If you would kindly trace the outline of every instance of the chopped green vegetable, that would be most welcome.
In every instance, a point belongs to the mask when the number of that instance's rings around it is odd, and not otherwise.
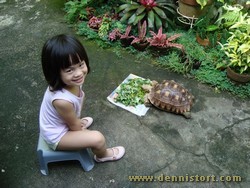
[[[136,106],[144,103],[144,97],[146,93],[147,92],[143,90],[142,86],[147,84],[151,85],[151,81],[148,79],[139,78],[135,78],[133,79],[128,80],[128,82],[124,83],[121,84],[119,89],[115,92],[119,95],[115,98],[116,103],[117,102],[119,102],[127,106]]]

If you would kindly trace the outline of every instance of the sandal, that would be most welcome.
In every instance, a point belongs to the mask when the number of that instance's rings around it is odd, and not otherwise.
[[[113,156],[109,157],[98,158],[95,154],[94,156],[94,160],[97,162],[105,162],[112,161],[116,161],[120,159],[124,156],[125,152],[125,148],[122,146],[116,146],[118,147],[111,148],[113,152]],[[118,155],[117,153],[116,155],[114,150],[117,149],[118,151]]]
[[[86,125],[81,128],[83,129],[87,129],[89,126],[90,128],[90,126],[93,122],[93,118],[89,117],[85,117],[80,120],[85,120],[88,122],[85,124]]]

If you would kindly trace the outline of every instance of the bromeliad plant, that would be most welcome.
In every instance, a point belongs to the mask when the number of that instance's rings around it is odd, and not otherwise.
[[[120,35],[120,39],[128,39],[133,38],[134,40],[134,36],[131,36],[130,33],[132,26],[130,25],[128,25],[126,29],[125,33]]]
[[[207,14],[200,16],[195,23],[193,28],[192,28],[196,33],[196,38],[198,42],[202,45],[206,46],[207,45],[213,47],[217,44],[217,42],[221,37],[220,25],[215,23],[216,21],[216,16],[210,14]]]
[[[117,10],[118,14],[119,12],[121,17],[121,22],[125,22],[129,25],[137,25],[141,20],[142,22],[146,19],[149,28],[155,30],[153,29],[157,29],[157,30],[161,27],[167,28],[169,24],[173,25],[172,19],[176,14],[176,7],[172,0],[142,0],[134,1],[130,0],[132,1],[127,1],[127,3],[121,5]]]
[[[148,38],[149,46],[155,47],[166,48],[174,47],[180,49],[183,53],[184,51],[184,46],[181,44],[171,42],[182,36],[180,35],[182,34],[175,34],[167,38],[167,35],[162,33],[162,26],[158,31],[157,35],[155,32],[151,31],[150,32],[152,36],[152,38]]]
[[[135,36],[132,42],[131,43],[132,46],[136,49],[140,51],[143,51],[148,47],[149,43],[147,40],[146,33],[147,35],[147,24],[145,19],[142,25],[140,21],[138,24],[138,36]]]
[[[146,43],[148,42],[146,36],[147,30],[147,26],[146,19],[143,23],[142,25],[140,21],[138,24],[138,36],[136,37],[134,37],[133,42],[132,40],[131,44],[138,43]]]
[[[121,29],[116,28],[112,30],[109,34],[108,38],[110,41],[114,41],[119,39],[121,35],[120,30]]]

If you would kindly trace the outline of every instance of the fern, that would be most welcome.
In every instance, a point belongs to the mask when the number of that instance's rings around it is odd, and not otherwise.
[[[178,53],[174,51],[172,53],[171,51],[168,55],[164,56],[160,56],[157,61],[155,62],[159,65],[164,68],[166,68],[174,72],[181,74],[185,74],[187,71],[185,65],[186,64],[181,63],[181,58],[180,58]]]
[[[237,22],[242,14],[242,9],[244,8],[240,5],[234,6],[229,6],[225,4],[223,7],[223,11],[225,11],[225,13],[221,13],[223,14],[219,16],[221,17],[216,21],[216,23],[220,23],[221,24],[226,28],[228,28],[236,22]]]
[[[82,0],[80,1],[76,0],[72,0],[74,1],[69,1],[65,3],[64,11],[66,12],[65,18],[66,20],[67,21],[72,24],[73,23],[75,23],[78,19],[82,19],[83,20],[87,18],[87,11],[85,9],[87,6],[89,2],[89,0]]]

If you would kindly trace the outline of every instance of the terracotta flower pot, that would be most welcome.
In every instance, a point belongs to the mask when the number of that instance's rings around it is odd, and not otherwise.
[[[132,46],[136,49],[140,51],[143,51],[148,47],[149,43],[150,42],[145,42],[143,43],[133,43]]]
[[[205,47],[210,46],[216,46],[214,45],[218,43],[217,42],[221,39],[221,35],[220,34],[217,36],[217,40],[215,44],[212,45],[209,39],[208,38],[202,39],[197,32],[196,37],[196,41],[201,45]]]
[[[197,0],[179,0],[182,1],[184,3],[188,5],[199,6],[199,4],[195,1]]]
[[[186,4],[196,6],[200,6],[197,2],[196,0],[179,0]],[[211,5],[213,2],[213,0],[208,0],[207,5]]]
[[[228,78],[236,82],[241,83],[245,83],[250,82],[250,74],[241,74],[237,73],[229,67],[227,67],[227,70],[226,68]]]
[[[201,16],[204,12],[206,12],[208,6],[212,4],[213,0],[208,1],[207,5],[202,9],[201,10],[201,6],[195,1],[197,0],[180,0],[178,1],[179,7],[179,12],[183,15],[188,17],[192,17],[197,18]]]
[[[196,38],[196,40],[200,45],[205,46],[209,46],[210,44],[210,43],[209,39],[205,38],[206,39],[202,39],[197,33]]]
[[[158,46],[151,46],[149,45],[148,49],[149,49],[151,54],[155,57],[157,57],[165,55],[169,53],[169,48]]]
[[[121,44],[123,47],[127,47],[131,45],[131,43],[133,40],[133,38],[123,38],[121,39],[120,40]]]

